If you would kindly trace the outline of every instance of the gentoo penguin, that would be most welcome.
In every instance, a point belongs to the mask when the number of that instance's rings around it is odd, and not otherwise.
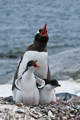
[[[49,80],[45,79],[44,78],[45,82],[45,86],[41,89],[39,89],[40,96],[40,100],[39,103],[42,104],[56,103],[58,103],[56,101],[56,97],[54,88],[59,87],[57,86],[61,86],[60,85],[56,79]]]
[[[23,72],[21,77],[15,81],[15,85],[16,87],[13,91],[13,100],[16,102],[21,102],[25,105],[34,105],[39,104],[39,91],[36,85],[36,82],[41,85],[40,88],[41,88],[45,85],[45,81],[42,81],[44,80],[37,78],[39,77],[36,78],[33,72],[34,72],[35,68],[40,67],[35,63],[38,61],[34,61],[32,60],[28,62],[27,65],[27,66],[24,72]]]
[[[36,59],[38,60],[38,64],[40,67],[36,70],[35,70],[34,74],[38,77],[44,79],[50,79],[50,73],[48,63],[48,54],[46,46],[47,47],[48,38],[49,39],[46,28],[47,26],[47,24],[45,24],[44,28],[39,30],[35,36],[34,39],[34,43],[27,48],[27,49],[22,56],[19,63],[18,64],[14,78],[13,84],[12,87],[12,91],[15,87],[15,80],[19,78],[25,69],[28,61],[32,60],[36,60]]]

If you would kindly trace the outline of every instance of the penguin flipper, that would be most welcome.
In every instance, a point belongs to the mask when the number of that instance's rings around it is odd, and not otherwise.
[[[45,84],[45,81],[43,79],[39,78],[36,76],[35,76],[37,84],[38,84],[38,88],[43,88]]]
[[[22,79],[20,78],[18,79],[16,79],[15,82],[15,87],[20,91],[21,91],[19,87],[18,86],[18,82]]]
[[[47,79],[50,80],[51,79],[50,68],[49,70],[49,66],[48,64],[48,68]]]

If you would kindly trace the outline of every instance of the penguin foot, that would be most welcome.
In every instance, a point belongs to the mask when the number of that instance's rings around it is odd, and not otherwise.
[[[57,101],[53,101],[50,103],[55,104],[57,103]]]

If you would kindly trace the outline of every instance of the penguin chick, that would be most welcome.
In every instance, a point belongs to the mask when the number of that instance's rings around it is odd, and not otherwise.
[[[45,84],[45,86],[41,89],[39,89],[40,96],[40,100],[39,103],[42,104],[56,103],[58,103],[56,101],[56,97],[54,88],[61,86],[56,79],[49,80],[45,79],[44,78]]]
[[[37,69],[39,66],[35,63],[38,61],[34,61],[32,60],[28,62],[27,65],[27,66],[21,77],[15,81],[15,86],[16,86],[14,90],[13,91],[13,100],[16,102],[21,102],[25,105],[34,105],[39,104],[39,91],[36,85],[36,81],[39,85],[39,82],[41,86],[42,84],[42,88],[44,86],[45,82],[46,81],[42,81],[44,80],[38,78],[36,79],[34,75],[34,71],[36,67]]]

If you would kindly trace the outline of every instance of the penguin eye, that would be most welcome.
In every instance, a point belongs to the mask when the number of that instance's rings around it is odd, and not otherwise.
[[[32,66],[32,64],[31,62],[29,66]]]

